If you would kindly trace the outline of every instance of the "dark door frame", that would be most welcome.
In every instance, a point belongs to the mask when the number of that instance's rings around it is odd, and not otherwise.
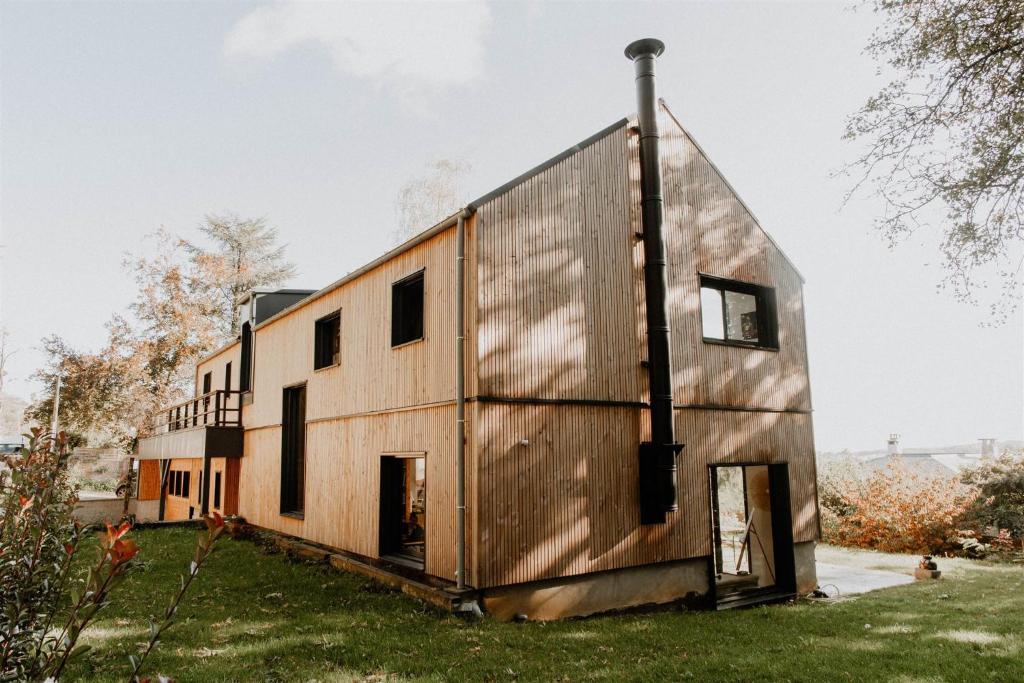
[[[379,538],[378,553],[379,557],[419,571],[425,571],[426,563],[426,549],[428,541],[426,537],[427,526],[424,527],[424,556],[422,562],[397,552],[395,545],[395,536],[400,536],[401,515],[396,512],[399,504],[404,508],[405,500],[404,460],[422,458],[425,466],[427,453],[423,450],[413,452],[385,452],[380,455],[379,505],[378,532]],[[394,476],[401,471],[402,482],[399,492],[387,485],[387,479]],[[429,484],[424,481],[424,490]]]
[[[720,530],[717,526],[717,469],[721,467],[738,467],[742,468],[760,466],[768,467],[769,491],[771,503],[773,557],[775,568],[775,586],[759,589],[776,593],[795,593],[796,587],[795,564],[795,548],[793,539],[791,499],[789,481],[789,462],[771,463],[749,461],[708,464],[708,481],[714,496],[709,507],[709,522],[712,533],[713,555],[709,558],[710,569],[709,582],[712,601],[717,601],[716,570],[720,563],[715,561],[719,552]],[[746,477],[744,476],[744,490],[746,490]]]

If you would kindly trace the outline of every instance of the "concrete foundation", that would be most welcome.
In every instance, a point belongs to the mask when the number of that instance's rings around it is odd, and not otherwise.
[[[501,620],[511,620],[521,616],[531,620],[550,620],[587,615],[645,605],[654,605],[704,597],[709,591],[708,562],[704,557],[676,562],[641,566],[560,579],[487,589],[483,593],[483,605],[486,612]]]
[[[137,522],[154,522],[159,520],[159,500],[143,500],[131,499],[129,503],[129,513],[134,515]]]
[[[815,556],[815,541],[794,544],[796,583],[796,589],[797,595],[805,595],[810,593],[818,587]]]

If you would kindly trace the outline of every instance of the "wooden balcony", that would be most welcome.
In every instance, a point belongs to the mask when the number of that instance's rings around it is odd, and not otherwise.
[[[139,440],[138,459],[152,459],[222,457],[241,457],[243,449],[243,428],[241,422],[241,392],[216,390],[165,409],[153,416],[153,435]]]

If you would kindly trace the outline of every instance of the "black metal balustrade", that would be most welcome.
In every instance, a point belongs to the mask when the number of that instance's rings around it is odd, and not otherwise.
[[[226,426],[241,427],[241,391],[214,390],[166,408],[153,416],[154,435],[185,429],[206,426],[217,427]]]

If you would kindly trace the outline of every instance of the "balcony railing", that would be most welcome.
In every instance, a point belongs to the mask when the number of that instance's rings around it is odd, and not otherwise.
[[[166,408],[153,416],[154,435],[203,426],[218,427],[241,427],[241,395],[240,391],[215,390]]]

